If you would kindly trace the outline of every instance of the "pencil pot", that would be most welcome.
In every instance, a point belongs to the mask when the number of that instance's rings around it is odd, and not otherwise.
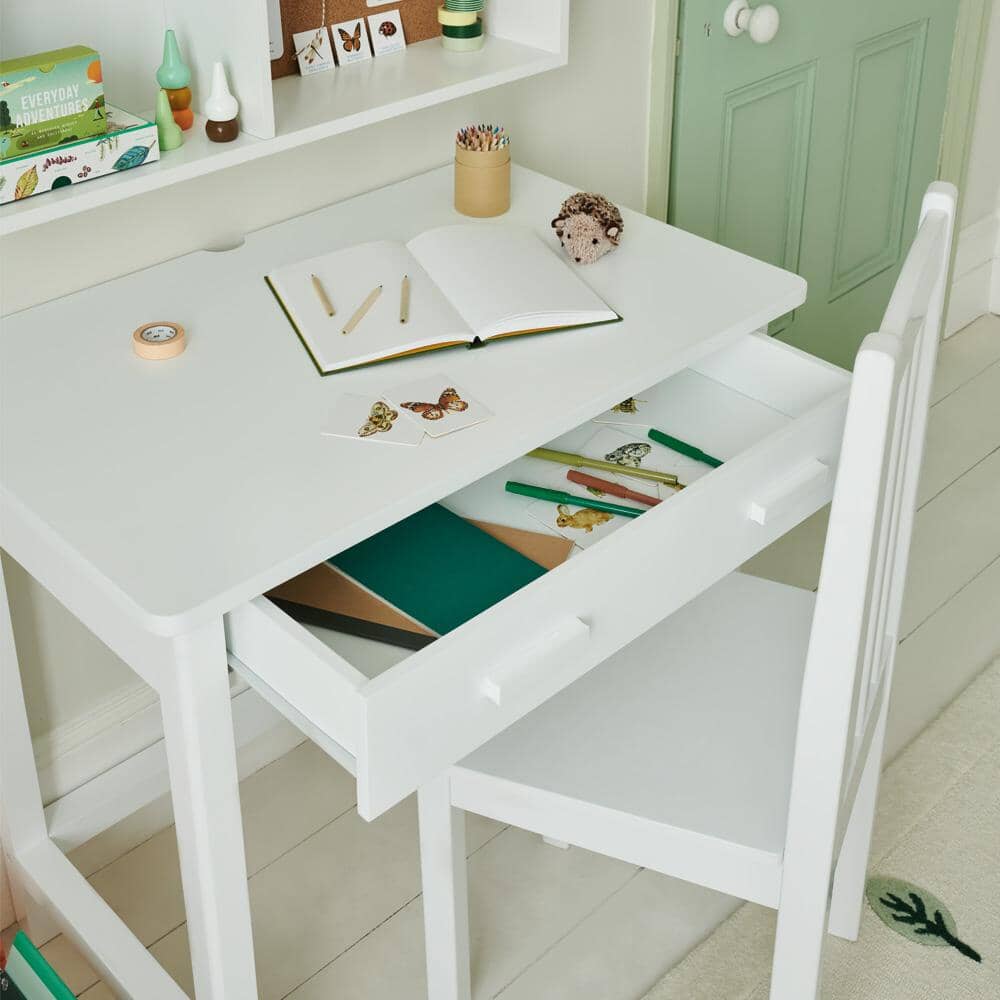
[[[509,147],[488,151],[473,151],[456,146],[454,191],[454,202],[456,210],[465,215],[482,218],[501,215],[508,211],[510,206],[510,154]]]

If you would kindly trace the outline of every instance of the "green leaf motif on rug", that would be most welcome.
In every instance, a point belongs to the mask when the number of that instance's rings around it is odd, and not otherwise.
[[[902,880],[890,877],[874,876],[867,880],[866,893],[869,904],[883,922],[906,939],[925,945],[952,947],[975,962],[982,962],[979,953],[958,938],[955,919],[943,903],[928,891]]]

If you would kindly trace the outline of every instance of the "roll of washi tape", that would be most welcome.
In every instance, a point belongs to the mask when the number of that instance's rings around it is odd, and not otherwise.
[[[139,357],[149,360],[166,360],[180,355],[186,347],[186,338],[183,326],[169,321],[155,321],[144,325],[135,330],[132,338],[134,351]]]
[[[477,18],[473,24],[453,26],[442,25],[442,34],[446,37],[456,39],[464,39],[478,37],[483,34],[483,24],[481,19]]]
[[[441,37],[441,41],[442,47],[446,50],[456,52],[471,52],[483,49],[486,36],[487,35],[483,34],[476,37],[468,38],[453,38],[443,35]]]
[[[469,11],[453,11],[449,10],[444,7],[438,7],[438,20],[440,24],[448,26],[462,26],[474,24],[478,18],[477,12],[473,10]]]

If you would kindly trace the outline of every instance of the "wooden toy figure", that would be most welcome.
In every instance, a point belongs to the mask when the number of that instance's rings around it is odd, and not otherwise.
[[[174,120],[181,129],[188,130],[194,122],[194,115],[191,109],[192,95],[189,86],[191,75],[190,68],[183,62],[174,31],[167,28],[164,39],[163,60],[156,72],[156,80],[165,91]]]
[[[209,97],[205,104],[204,109],[207,119],[205,128],[207,137],[213,142],[226,142],[234,140],[239,134],[238,114],[239,106],[237,101],[230,91],[222,62],[215,62],[213,68],[211,91]]]
[[[158,93],[155,120],[157,129],[159,148],[162,153],[179,147],[183,144],[183,137],[181,129],[173,116],[166,91],[161,88]]]

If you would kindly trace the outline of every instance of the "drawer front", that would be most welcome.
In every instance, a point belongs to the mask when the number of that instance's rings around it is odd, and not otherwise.
[[[831,499],[846,406],[846,389],[588,550],[365,685],[361,692],[363,719],[357,755],[358,805],[360,815],[371,819],[501,731],[734,569]]]

